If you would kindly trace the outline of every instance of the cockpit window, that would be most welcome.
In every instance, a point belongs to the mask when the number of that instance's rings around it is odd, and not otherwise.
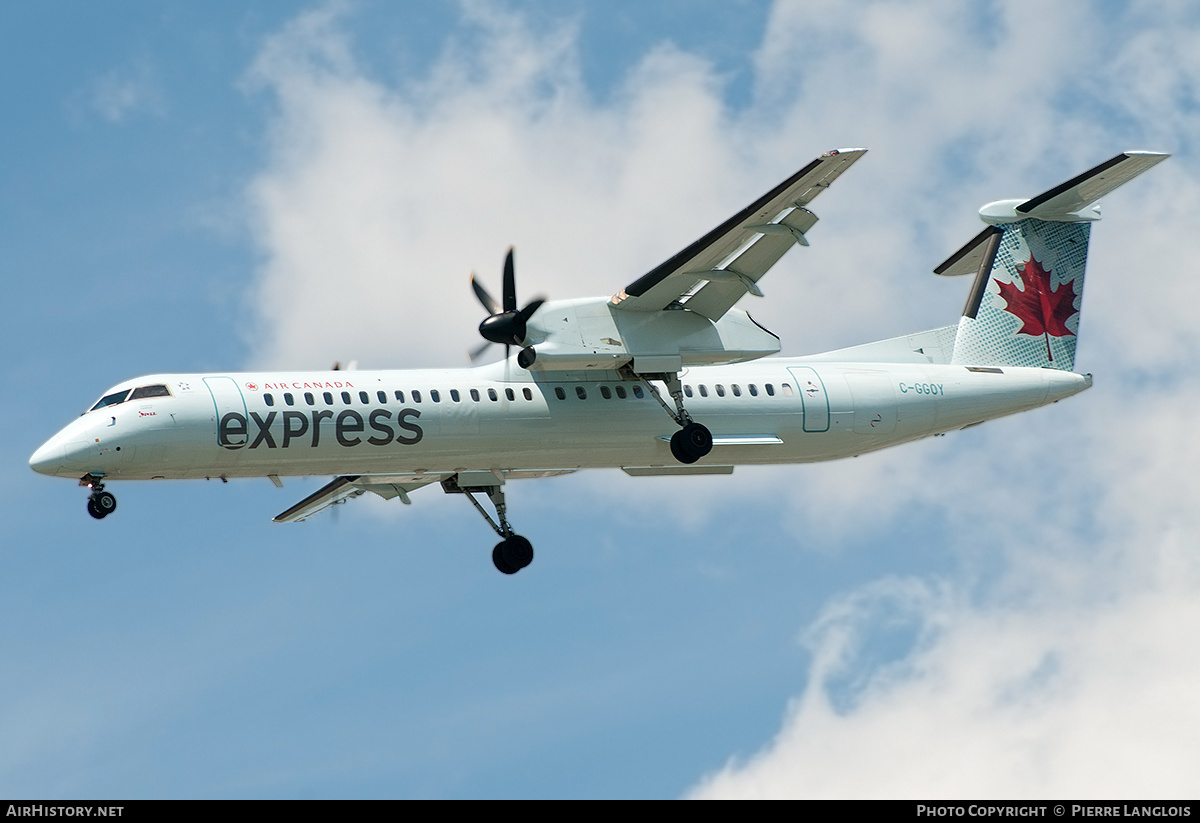
[[[165,384],[155,384],[136,388],[132,390],[126,389],[109,394],[101,398],[89,411],[93,411],[104,407],[116,405],[130,401],[158,397],[170,397],[171,393]]]
[[[103,407],[115,405],[122,403],[126,401],[130,392],[129,388],[102,397],[90,410],[95,410]]]
[[[133,390],[129,400],[134,400],[157,397],[167,397],[171,396],[169,391],[166,385],[158,384],[139,387]]]

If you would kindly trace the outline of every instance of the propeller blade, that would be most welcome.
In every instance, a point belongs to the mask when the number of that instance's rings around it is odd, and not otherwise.
[[[499,305],[486,289],[477,281],[474,273],[471,274],[471,284],[477,298],[487,311],[491,314],[495,314],[500,313],[501,309]]]
[[[517,315],[522,322],[522,330],[524,329],[524,325],[537,310],[545,302],[545,298],[536,298],[519,311]]]
[[[469,353],[469,358],[472,363],[476,362],[492,345],[492,341],[485,341],[482,345]]]
[[[511,246],[505,257],[502,292],[503,304],[503,311],[509,312],[517,310],[517,302],[515,284],[514,250]]]
[[[505,258],[502,286],[502,304],[497,305],[495,300],[477,280],[473,272],[471,279],[471,284],[477,298],[489,313],[479,326],[479,332],[485,340],[505,346],[505,360],[509,358],[511,346],[523,346],[527,335],[527,321],[546,302],[544,298],[539,297],[529,302],[525,307],[518,310],[515,280],[514,247],[510,247]],[[471,361],[476,360],[488,348],[486,344],[470,353]]]

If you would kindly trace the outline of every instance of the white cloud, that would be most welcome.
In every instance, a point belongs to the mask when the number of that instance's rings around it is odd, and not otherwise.
[[[481,316],[466,283],[472,269],[496,292],[504,249],[517,245],[520,296],[567,297],[612,292],[677,250],[821,150],[867,144],[873,152],[815,205],[823,218],[810,248],[790,255],[763,283],[769,297],[749,307],[794,352],[829,348],[952,322],[968,284],[943,282],[927,272],[979,228],[973,210],[988,200],[1036,193],[1128,147],[1184,151],[1112,197],[1093,246],[1080,365],[1097,372],[1097,388],[1066,404],[892,453],[794,471],[788,484],[763,471],[730,485],[703,517],[754,494],[778,499],[797,535],[832,544],[883,533],[917,506],[937,513],[965,570],[957,579],[884,579],[836,598],[806,636],[813,670],[770,747],[703,780],[696,796],[1180,795],[1194,792],[1200,710],[1191,688],[1200,672],[1200,572],[1190,549],[1200,526],[1191,510],[1200,441],[1189,421],[1200,387],[1179,375],[1192,366],[1197,344],[1185,241],[1200,193],[1189,149],[1197,115],[1196,13],[1180,4],[1156,22],[1142,5],[1100,13],[1088,6],[877,2],[853,7],[779,2],[758,55],[754,104],[731,112],[711,64],[664,42],[630,68],[617,94],[598,102],[581,83],[574,22],[535,32],[520,15],[469,4],[460,31],[427,73],[398,85],[381,83],[360,68],[336,11],[304,14],[268,44],[249,79],[278,100],[267,167],[249,189],[264,260],[255,300],[262,319],[256,365],[308,367],[357,357],[365,367],[463,365]],[[880,666],[857,652],[890,619],[915,627],[916,642],[899,660]],[[626,505],[659,508],[678,493],[656,483]],[[1004,569],[998,577],[975,570],[982,554]]]

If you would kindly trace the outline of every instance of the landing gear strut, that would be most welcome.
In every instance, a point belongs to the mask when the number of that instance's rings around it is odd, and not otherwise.
[[[713,441],[711,433],[707,427],[694,421],[683,405],[683,390],[678,373],[671,372],[643,375],[634,373],[626,367],[628,373],[624,376],[644,382],[664,410],[674,419],[681,429],[673,434],[670,440],[671,451],[676,460],[685,464],[692,464],[711,452]],[[656,387],[648,381],[652,377],[663,382],[674,402],[674,410],[664,401]]]
[[[92,491],[87,503],[87,510],[94,519],[102,519],[116,510],[117,502],[114,495],[104,490],[104,486],[99,477],[89,474],[80,479],[80,485],[86,486]]]
[[[464,493],[472,504],[502,539],[494,548],[492,554],[493,563],[500,572],[510,575],[514,574],[532,562],[534,554],[530,541],[514,532],[507,519],[505,498],[502,485],[498,483],[495,475],[490,472],[462,472],[441,482],[445,493]],[[496,509],[498,524],[488,513],[474,496],[478,492],[485,492]],[[481,477],[484,482],[477,482]]]

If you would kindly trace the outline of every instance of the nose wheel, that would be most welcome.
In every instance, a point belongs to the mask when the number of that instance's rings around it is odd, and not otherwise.
[[[102,519],[115,511],[118,504],[114,495],[104,490],[103,484],[89,476],[81,479],[81,485],[87,485],[92,491],[87,503],[87,511],[94,519]]]

